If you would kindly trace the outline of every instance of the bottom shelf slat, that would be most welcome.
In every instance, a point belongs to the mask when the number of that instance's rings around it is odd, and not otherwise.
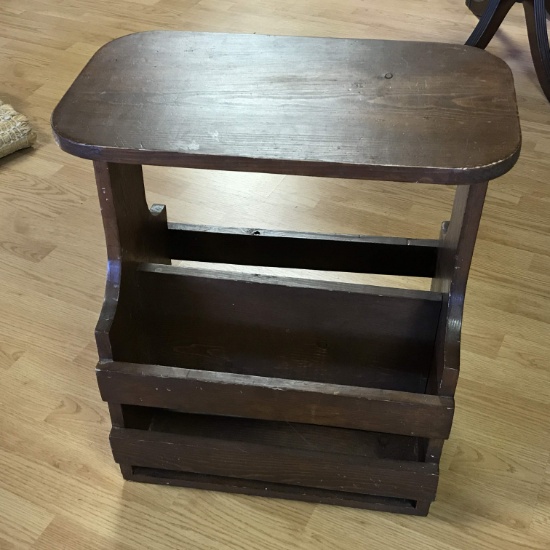
[[[273,498],[285,499],[341,506],[412,515],[428,515],[430,501],[420,502],[408,499],[402,499],[390,497],[382,497],[333,491],[257,481],[168,470],[138,467],[129,468],[130,472],[125,478],[132,481],[184,487]]]
[[[246,429],[229,428],[228,420],[237,426],[241,420],[172,413],[174,418],[160,420],[153,418],[148,429],[112,428],[111,442],[115,460],[120,463],[140,467],[235,478],[272,483],[341,492],[413,500],[433,500],[438,482],[438,466],[413,460],[398,460],[383,457],[379,449],[365,449],[366,445],[376,444],[371,435],[361,431],[330,428],[329,440],[334,439],[334,444],[327,446],[325,435],[317,437],[311,430],[305,438],[297,433],[301,441],[300,446],[294,446],[296,426],[288,423],[246,422]],[[347,442],[337,444],[341,432]],[[323,432],[323,427],[310,427],[306,429]]]

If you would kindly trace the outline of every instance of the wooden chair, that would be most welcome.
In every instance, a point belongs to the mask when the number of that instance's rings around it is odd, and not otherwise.
[[[480,20],[466,44],[472,46],[484,49],[490,42],[512,7],[517,2],[522,3],[524,8],[531,54],[540,85],[546,97],[550,100],[550,49],[548,37],[546,17],[550,10],[550,0],[485,0],[481,1],[467,0],[466,4],[476,15],[480,16]]]

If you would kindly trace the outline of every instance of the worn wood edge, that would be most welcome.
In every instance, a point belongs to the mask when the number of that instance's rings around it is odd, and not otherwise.
[[[368,400],[394,402],[400,402],[408,404],[420,404],[428,406],[454,408],[454,401],[452,397],[427,394],[418,394],[407,392],[374,388],[366,388],[316,382],[265,377],[222,372],[206,371],[167,366],[141,364],[112,361],[99,361],[96,368],[98,373],[124,374],[130,376],[155,376],[168,379],[188,381],[193,380],[200,382],[239,386],[265,388],[280,391],[298,390],[304,392],[321,393],[329,395],[337,394],[342,396],[359,397]]]
[[[99,388],[103,400],[131,405],[168,408],[188,413],[216,414],[285,422],[294,422],[390,433],[409,436],[446,439],[450,433],[454,411],[454,399],[450,397],[359,387],[219,372],[213,372],[155,365],[148,365],[114,362],[99,362],[96,369]],[[199,398],[207,391],[221,391],[226,399],[215,399],[213,404]],[[285,402],[287,398],[292,399],[301,399],[302,406],[298,409]],[[342,407],[346,414],[334,414],[334,409]],[[203,391],[194,398],[188,392],[198,392],[198,388]],[[146,391],[154,387],[157,391],[152,393]],[[129,386],[125,392],[124,385]]]
[[[332,505],[411,515],[426,516],[429,510],[429,503],[426,509],[421,502],[408,499],[399,499],[395,497],[382,497],[309,488],[266,482],[266,483],[229,477],[206,475],[157,469],[137,467],[130,467],[125,470],[124,479],[131,481],[165,485],[229,493],[289,500],[328,505]]]
[[[481,183],[498,178],[508,172],[518,160],[521,148],[521,141],[511,155],[487,165],[468,168],[452,168],[448,169],[433,167],[381,165],[362,165],[317,161],[305,161],[212,155],[192,153],[104,147],[91,144],[80,143],[62,135],[53,127],[55,139],[60,148],[67,153],[88,160],[118,163],[176,167],[196,169],[262,173],[316,177],[335,178],[449,185],[461,185]]]
[[[406,289],[329,281],[302,279],[269,275],[240,273],[196,267],[187,267],[150,263],[140,263],[137,267],[138,273],[161,277],[165,276],[178,277],[192,277],[240,282],[251,284],[267,284],[275,286],[282,286],[296,288],[305,288],[314,290],[363,294],[388,298],[407,299],[425,301],[441,302],[444,294],[434,291]]]
[[[320,240],[351,242],[370,244],[382,244],[406,246],[414,246],[438,249],[441,242],[437,239],[418,239],[403,237],[396,237],[374,236],[355,234],[329,234],[280,230],[273,230],[257,228],[228,227],[168,222],[168,229],[174,231],[186,231],[206,233],[218,233],[235,235],[252,236],[259,232],[259,237],[282,237],[291,239]]]
[[[96,323],[94,331],[97,347],[101,354],[103,359],[113,359],[112,347],[109,335],[115,319],[120,296],[121,278],[121,262],[114,261],[108,261],[107,268],[107,279],[105,284],[104,297],[99,317]]]

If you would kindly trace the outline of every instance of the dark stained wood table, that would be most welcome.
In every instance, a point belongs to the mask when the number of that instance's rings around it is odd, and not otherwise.
[[[114,455],[126,479],[328,503],[423,515],[435,497],[442,446],[450,432],[459,367],[460,335],[465,288],[488,181],[506,173],[518,159],[521,141],[513,81],[506,63],[481,50],[465,46],[427,43],[152,31],[128,36],[109,43],[94,56],[56,108],[51,122],[59,146],[69,153],[94,161],[108,250],[108,271],[105,301],[96,330],[99,358],[97,373],[101,395],[109,404],[113,425],[110,438]],[[451,219],[443,224],[439,239],[423,240],[196,226],[167,222],[165,206],[146,204],[142,168],[143,164],[359,179],[458,184]],[[389,288],[171,266],[173,260],[430,277],[431,291]]]

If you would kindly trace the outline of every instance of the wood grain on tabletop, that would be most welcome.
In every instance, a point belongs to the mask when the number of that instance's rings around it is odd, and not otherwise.
[[[88,159],[194,168],[405,181],[468,183],[491,180],[508,171],[518,157],[521,141],[511,72],[501,60],[482,50],[465,46],[416,42],[289,37],[242,34],[157,32],[132,34],[107,44],[93,57],[52,114],[52,127],[62,150]]]
[[[103,298],[106,252],[91,163],[67,155],[54,144],[49,125],[51,111],[93,53],[107,41],[133,32],[160,29],[359,38],[464,42],[477,21],[460,0],[388,0],[380,2],[308,0],[303,2],[145,0],[110,2],[5,0],[0,7],[0,98],[29,116],[39,135],[35,149],[0,160],[0,303],[3,313],[0,325],[0,548],[7,549],[255,548],[287,549],[412,548],[445,549],[547,549],[550,545],[550,360],[550,194],[549,189],[550,107],[538,87],[528,49],[521,6],[516,6],[488,50],[504,58],[513,69],[522,121],[523,147],[520,160],[512,171],[490,185],[468,286],[462,341],[462,364],[454,426],[443,453],[438,497],[427,519],[409,518],[335,507],[125,483],[112,459],[108,441],[109,419],[96,385],[93,331]],[[167,203],[169,220],[190,224],[397,236],[424,239],[437,238],[440,222],[448,217],[452,196],[451,188],[262,174],[218,172],[145,167],[149,203]],[[377,284],[389,277],[322,273],[325,279]],[[427,289],[424,281],[408,281],[410,288]]]

